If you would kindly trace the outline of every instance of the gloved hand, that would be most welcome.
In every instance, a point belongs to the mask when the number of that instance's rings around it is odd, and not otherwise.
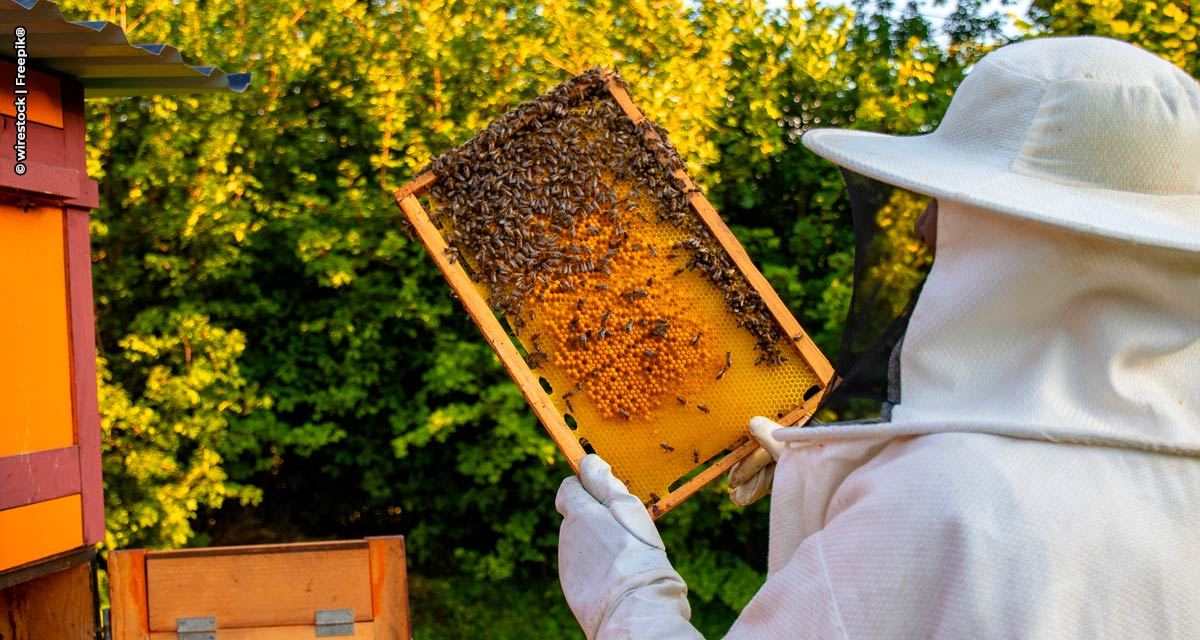
[[[612,475],[610,466],[594,454],[582,458],[579,475],[566,478],[561,485],[556,500],[556,509],[564,516],[559,539],[559,565],[560,581],[568,603],[588,638],[700,638],[688,621],[690,614],[686,585],[667,559],[662,541],[645,507]]]
[[[775,464],[785,445],[770,436],[773,431],[782,426],[764,417],[755,417],[750,420],[749,429],[752,436],[758,441],[760,448],[732,466],[728,475],[728,484],[732,490],[730,497],[731,501],[740,506],[746,506],[769,494],[773,483]]]

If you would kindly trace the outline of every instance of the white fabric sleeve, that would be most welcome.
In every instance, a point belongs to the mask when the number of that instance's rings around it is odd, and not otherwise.
[[[608,611],[600,626],[596,640],[703,640],[703,636],[690,624],[690,607],[687,600],[687,588],[676,572],[671,571],[629,593]]]

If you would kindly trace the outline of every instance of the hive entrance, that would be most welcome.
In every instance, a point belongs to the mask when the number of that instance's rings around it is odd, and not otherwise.
[[[671,507],[715,472],[671,493],[671,485],[708,460],[743,443],[749,418],[760,414],[782,420],[804,405],[806,393],[828,381],[828,364],[807,339],[683,171],[682,162],[660,129],[640,116],[614,73],[593,69],[499,119],[466,144],[435,159],[424,175],[396,196],[458,294],[486,304],[496,316],[489,319],[478,304],[472,313],[556,441],[574,465],[586,447],[605,457],[622,480],[657,513]],[[509,350],[488,333],[500,328],[501,317],[519,350]],[[428,213],[413,195],[427,196]],[[733,462],[726,455],[716,472]]]

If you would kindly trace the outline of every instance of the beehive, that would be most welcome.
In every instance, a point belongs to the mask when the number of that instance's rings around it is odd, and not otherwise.
[[[586,450],[601,454],[654,515],[661,515],[753,449],[745,428],[750,417],[762,414],[788,424],[806,418],[830,378],[831,369],[685,172],[682,161],[662,130],[642,116],[614,71],[596,69],[580,75],[498,119],[464,145],[434,159],[425,172],[395,195],[404,213],[562,451],[575,468]]]

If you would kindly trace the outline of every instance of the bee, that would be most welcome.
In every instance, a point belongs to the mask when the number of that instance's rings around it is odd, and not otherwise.
[[[721,380],[725,375],[727,371],[727,368],[723,368],[717,373],[716,378],[716,380]]]
[[[677,276],[681,274],[685,271],[685,267],[680,267],[673,272],[672,276]]]
[[[690,343],[694,346],[698,344],[702,336],[702,332],[698,332],[693,338]]]
[[[697,448],[693,447],[692,454],[694,463],[697,464],[699,463],[699,453]]]
[[[634,320],[630,319],[627,323],[625,327],[625,331],[628,332],[626,333],[631,332],[634,324]]]
[[[564,397],[565,402],[568,409],[570,413],[574,413],[576,412],[574,407],[570,399]]]
[[[617,411],[618,411],[619,415],[627,421],[631,419],[630,415],[624,408],[618,407]]]
[[[680,396],[676,396],[676,400],[678,401],[680,405],[686,405],[686,401],[684,397]]]
[[[650,498],[647,506],[653,506],[657,504],[661,500],[659,496],[652,492],[649,494]]]
[[[696,405],[697,408],[701,411],[707,415],[710,411],[708,407],[704,405]]]
[[[654,257],[658,257],[658,253],[657,252],[652,245],[647,245],[648,250],[651,254]]]
[[[572,389],[565,393],[562,397],[563,399],[567,399],[576,394],[576,390]]]
[[[654,276],[652,276],[648,278],[646,282],[646,286],[649,287],[653,285],[654,280]]]
[[[650,358],[654,358],[658,356],[657,355],[656,352],[652,349],[648,349],[644,350],[643,355]]]
[[[732,366],[731,352],[727,352],[726,357],[726,367],[729,368]]]
[[[675,451],[675,448],[671,445],[667,443],[661,443],[659,446],[666,452],[670,453]]]

